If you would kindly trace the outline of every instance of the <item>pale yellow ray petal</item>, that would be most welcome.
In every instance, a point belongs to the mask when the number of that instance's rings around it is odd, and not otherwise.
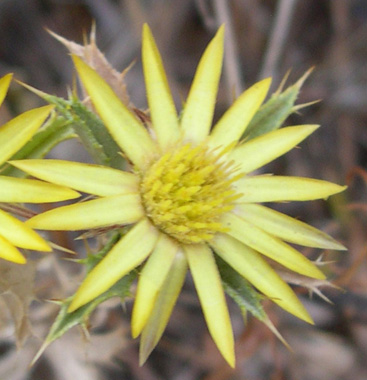
[[[186,245],[184,248],[191,272],[200,301],[207,324],[210,333],[219,350],[231,367],[235,367],[234,341],[231,323],[227,306],[220,276],[215,261],[213,254],[207,245],[200,245]]]
[[[20,253],[18,249],[13,246],[10,242],[0,235],[0,258],[19,264],[25,264],[26,260],[24,256]]]
[[[144,23],[143,30],[142,55],[142,60],[149,108],[153,127],[156,133],[159,146],[165,151],[175,143],[179,137],[179,126],[177,113],[169,87],[161,57],[153,36],[148,25]]]
[[[56,185],[43,182],[38,180],[18,178],[0,176],[0,202],[29,203],[42,203],[63,201],[76,198],[81,195],[77,192],[67,188]]]
[[[117,225],[129,224],[134,223],[143,217],[144,213],[141,203],[139,194],[125,194],[123,195],[111,196],[56,208],[38,215],[30,219],[26,223],[33,228],[47,230],[79,230]]]
[[[26,160],[10,161],[12,165],[24,171],[33,176],[46,181],[65,186],[84,192],[95,195],[106,196],[135,192],[138,190],[139,179],[134,174],[103,166],[59,160],[47,159],[30,159]]]
[[[304,201],[318,199],[325,199],[332,195],[340,192],[346,189],[346,186],[342,186],[329,182],[310,178],[281,176],[262,175],[260,176],[246,177],[236,182],[234,185],[239,193],[242,193],[242,197],[238,199],[238,202],[248,203],[263,202],[290,201]]]
[[[235,239],[223,234],[217,234],[210,243],[217,254],[259,290],[277,304],[288,312],[309,323],[313,323],[312,319],[302,304],[291,289],[270,266],[264,260],[259,253],[241,243]]]
[[[156,300],[157,295],[162,286],[171,267],[172,263],[179,248],[176,242],[161,233],[154,250],[144,266],[139,278],[137,289],[136,296],[132,313],[132,335],[135,339],[140,334],[146,323],[151,313]]]
[[[273,210],[261,205],[253,204],[238,204],[236,207],[236,213],[243,219],[260,228],[270,234],[278,237],[286,241],[300,245],[318,248],[340,250],[345,250],[346,248],[341,244],[325,233],[307,224],[279,212]]]
[[[239,167],[240,172],[248,173],[261,167],[287,152],[293,148],[318,128],[318,125],[303,125],[299,126],[286,127],[263,135],[244,143],[233,150],[228,159],[233,159]]]
[[[288,269],[306,276],[318,279],[324,279],[325,275],[309,260],[295,249],[274,236],[272,236],[236,215],[229,213],[222,220],[223,224],[229,228],[228,234],[250,247],[279,263]]]
[[[1,78],[0,79],[0,107],[3,102],[5,98],[9,87],[13,76],[13,74],[9,73],[11,74],[7,74]]]
[[[211,147],[226,146],[240,139],[251,120],[264,100],[271,84],[271,78],[267,78],[257,83],[242,93],[230,108],[225,113],[215,126],[210,136],[208,141]]]
[[[82,82],[86,89],[97,111],[111,134],[123,151],[132,162],[140,168],[145,167],[147,163],[156,153],[157,149],[155,144],[144,127],[130,110],[122,103],[114,92],[110,87],[93,69],[83,62],[80,58],[73,56],[74,63]]]
[[[38,108],[25,112],[9,121],[0,128],[0,163],[4,162],[19,150],[26,142],[30,140],[33,135],[46,119],[54,107],[52,106],[43,106],[45,107]]]
[[[224,31],[223,25],[219,30],[206,49],[199,63],[182,115],[181,126],[185,139],[194,143],[201,143],[208,135],[211,127],[219,81],[222,67]]]
[[[52,251],[51,247],[35,232],[24,223],[10,215],[1,210],[0,211],[0,235],[4,237],[8,241],[12,244],[18,247],[23,248],[42,251]]]
[[[106,291],[120,279],[144,261],[154,248],[159,233],[145,218],[131,229],[108,253],[102,260],[87,276],[77,291],[72,302],[69,307],[68,311],[71,312],[91,301]]]
[[[156,298],[154,307],[142,332],[139,354],[139,364],[143,365],[146,360],[159,341],[169,320],[172,311],[183,285],[187,271],[187,261],[183,252],[180,249],[175,256],[174,260],[163,284]]]

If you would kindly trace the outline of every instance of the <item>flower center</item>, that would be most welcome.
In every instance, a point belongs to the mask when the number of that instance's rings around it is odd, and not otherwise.
[[[190,244],[208,241],[218,232],[223,232],[227,230],[220,222],[221,215],[231,210],[234,206],[234,202],[239,196],[232,187],[232,183],[238,179],[241,175],[234,175],[235,169],[232,162],[227,162],[221,158],[226,150],[219,152],[211,150],[204,146],[193,147],[189,144],[169,152],[151,165],[144,175],[141,184],[141,196],[147,215],[156,227],[181,243]]]

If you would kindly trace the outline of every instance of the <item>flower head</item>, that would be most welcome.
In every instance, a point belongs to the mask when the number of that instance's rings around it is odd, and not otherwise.
[[[324,275],[314,264],[286,242],[320,248],[343,249],[341,245],[327,235],[301,222],[259,204],[263,202],[289,201],[293,200],[302,201],[327,197],[343,190],[342,186],[323,181],[306,178],[249,174],[290,150],[318,128],[314,125],[291,126],[274,131],[248,141],[241,141],[241,137],[265,98],[270,85],[270,79],[263,80],[245,91],[212,128],[212,121],[222,62],[224,28],[220,28],[201,58],[182,115],[178,117],[171,95],[159,52],[149,29],[145,24],[143,31],[142,57],[151,122],[148,130],[117,97],[111,89],[97,73],[77,57],[73,58],[80,78],[102,120],[132,165],[130,172],[101,166],[50,160],[32,160],[12,162],[15,166],[39,178],[95,195],[97,199],[55,209],[29,219],[28,226],[41,229],[77,230],[118,225],[131,225],[131,229],[123,237],[87,276],[74,297],[69,311],[76,310],[107,290],[123,276],[144,262],[138,284],[132,319],[133,336],[138,336],[143,331],[156,305],[157,296],[169,272],[174,269],[181,273],[190,268],[210,333],[228,363],[234,365],[233,335],[220,276],[215,259],[216,254],[255,286],[261,292],[287,311],[308,322],[312,319],[291,289],[278,275],[266,258],[273,260],[290,270],[312,278],[323,279]],[[172,286],[172,292],[179,292],[180,286]]]
[[[0,208],[0,258],[20,264],[26,263],[25,258],[16,247],[42,251],[51,251],[50,245],[27,225],[7,213]],[[0,202],[26,202],[35,203],[59,201],[74,198],[80,194],[73,190],[35,180],[24,179],[0,176]],[[0,165],[2,165],[28,141],[47,118],[53,108],[52,106],[46,106],[28,111],[14,118],[4,125],[0,127]],[[13,75],[9,74],[0,79],[0,106],[5,97]]]

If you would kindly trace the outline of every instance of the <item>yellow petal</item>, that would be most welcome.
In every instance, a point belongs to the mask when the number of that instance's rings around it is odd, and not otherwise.
[[[231,237],[223,234],[217,234],[210,243],[217,254],[259,290],[277,304],[288,312],[309,323],[313,323],[312,319],[302,304],[291,289],[270,266],[264,260],[257,252]]]
[[[106,291],[120,279],[144,261],[154,248],[159,232],[146,220],[142,220],[127,233],[108,253],[102,260],[87,276],[76,293],[68,311],[71,312],[91,301]]]
[[[3,102],[5,98],[9,87],[13,76],[13,74],[8,74],[0,78],[0,107]]]
[[[185,256],[182,251],[179,250],[175,256],[174,260],[165,280],[157,296],[155,304],[148,321],[142,333],[139,354],[139,364],[142,366],[150,354],[159,341],[168,322],[174,306],[182,288],[187,271],[187,262]]]
[[[219,81],[222,67],[224,31],[223,25],[219,30],[206,49],[199,63],[183,112],[181,126],[186,140],[196,143],[202,142],[208,135],[211,127]]]
[[[261,205],[251,204],[240,204],[236,206],[236,213],[244,219],[272,235],[276,236],[286,241],[304,246],[327,249],[345,250],[346,248],[327,234],[309,225],[298,220],[273,210]]]
[[[97,111],[111,134],[123,151],[132,162],[140,168],[143,168],[147,163],[156,153],[156,146],[144,127],[130,110],[122,103],[114,92],[110,87],[95,71],[76,56],[73,56],[74,63],[82,82],[86,89]]]
[[[0,163],[2,163],[18,151],[24,144],[30,140],[33,135],[46,119],[54,107],[52,106],[43,106],[45,107],[38,108],[25,112],[6,123],[0,129]]]
[[[248,173],[259,168],[268,163],[292,149],[299,143],[316,130],[319,127],[316,125],[302,125],[283,128],[272,132],[270,132],[246,142],[233,150],[228,159],[233,159],[239,167],[240,172]]]
[[[0,235],[4,237],[8,241],[12,244],[18,247],[23,248],[42,251],[51,251],[51,247],[35,232],[31,229],[24,223],[10,215],[1,210],[0,211]]]
[[[176,109],[171,94],[160,54],[148,25],[144,23],[143,30],[142,59],[147,96],[153,127],[156,133],[159,145],[164,151],[179,139],[179,124]]]
[[[56,185],[43,182],[38,180],[18,178],[0,176],[0,202],[10,202],[21,203],[25,202],[32,203],[42,203],[63,201],[76,198],[80,196],[80,194],[73,190]]]
[[[264,100],[271,84],[271,78],[267,78],[257,83],[241,94],[231,107],[226,112],[214,127],[209,139],[209,143],[212,147],[221,146],[226,146],[240,139],[251,120]]]
[[[325,199],[332,195],[340,192],[346,189],[346,186],[342,186],[329,182],[310,178],[298,177],[279,176],[261,175],[263,176],[246,177],[236,182],[234,185],[239,193],[242,193],[242,197],[237,201],[245,203],[265,202],[286,201],[304,201],[318,199]]]
[[[125,195],[111,196],[57,208],[38,215],[30,219],[26,223],[33,228],[47,230],[79,230],[116,225],[130,224],[135,222],[142,218],[144,214],[139,195],[135,194],[127,194]]]
[[[259,228],[239,217],[233,214],[229,213],[222,220],[223,224],[229,228],[228,235],[232,236],[246,245],[279,263],[291,270],[306,276],[318,279],[324,279],[325,275],[308,259],[296,250],[279,239],[270,235]]]
[[[139,277],[135,301],[132,313],[132,335],[135,339],[140,334],[146,323],[152,311],[158,292],[166,278],[176,254],[178,250],[178,246],[174,241],[161,233],[154,250],[147,261]]]
[[[25,264],[26,260],[22,254],[13,245],[0,235],[0,258],[19,264]]]
[[[139,181],[138,177],[131,173],[126,172],[103,166],[81,163],[60,160],[44,159],[25,160],[11,161],[12,165],[26,172],[31,175],[40,179],[60,185],[70,187],[77,190],[95,195],[106,196],[137,192]]]
[[[191,272],[200,301],[207,324],[210,333],[219,350],[231,367],[235,367],[234,341],[231,323],[225,298],[221,280],[213,255],[209,247],[205,245],[186,245],[184,248]]]

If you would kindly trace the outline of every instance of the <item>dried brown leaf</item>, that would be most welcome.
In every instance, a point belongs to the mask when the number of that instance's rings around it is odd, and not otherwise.
[[[104,55],[97,46],[96,41],[96,32],[95,27],[93,27],[90,34],[90,42],[83,46],[68,40],[48,30],[51,35],[60,42],[68,49],[70,53],[76,55],[93,68],[111,87],[122,102],[127,106],[131,106],[124,79],[129,68],[120,73],[113,68]]]
[[[28,317],[28,309],[31,302],[35,297],[34,292],[35,264],[31,261],[28,260],[27,264],[21,265],[11,263],[4,260],[0,260],[0,296],[9,310],[15,329],[15,333],[16,343],[18,347],[22,346],[26,339],[31,334],[30,323]]]
[[[277,272],[283,280],[290,284],[300,286],[306,288],[309,292],[311,296],[314,292],[316,294],[325,301],[329,303],[332,303],[322,292],[320,289],[322,287],[327,287],[336,289],[341,290],[341,288],[327,280],[323,280],[315,279],[303,276],[294,272],[290,272],[285,270],[277,270]]]

